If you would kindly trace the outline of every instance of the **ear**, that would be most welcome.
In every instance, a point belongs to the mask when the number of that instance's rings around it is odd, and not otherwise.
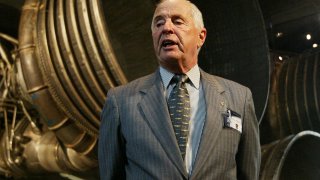
[[[198,48],[201,48],[205,41],[207,33],[207,30],[204,28],[202,28],[199,34],[199,37]]]

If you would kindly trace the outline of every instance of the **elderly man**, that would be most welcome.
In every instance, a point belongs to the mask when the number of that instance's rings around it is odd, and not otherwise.
[[[206,31],[204,27],[201,13],[195,5],[185,0],[164,0],[159,2],[154,13],[151,29],[155,51],[160,66],[158,70],[152,74],[138,79],[126,85],[112,89],[108,92],[107,101],[102,113],[99,142],[99,162],[101,179],[171,179],[175,180],[182,179],[258,179],[260,160],[260,149],[258,125],[255,114],[252,96],[249,89],[234,82],[205,73],[197,65],[199,52],[206,39]]]

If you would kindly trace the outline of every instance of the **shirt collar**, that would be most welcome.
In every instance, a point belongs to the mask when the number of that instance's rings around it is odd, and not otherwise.
[[[193,68],[189,70],[186,74],[190,80],[192,85],[197,89],[199,89],[200,83],[200,71],[198,65],[196,64]],[[167,88],[171,80],[174,75],[175,74],[171,72],[164,68],[160,66],[160,73],[164,87]]]

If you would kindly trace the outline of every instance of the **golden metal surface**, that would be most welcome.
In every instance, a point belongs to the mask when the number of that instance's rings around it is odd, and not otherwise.
[[[0,32],[0,128],[0,165],[0,175],[17,178],[35,175],[46,176],[52,173],[80,174],[83,170],[85,175],[92,172],[97,175],[97,152],[98,133],[100,122],[99,118],[109,89],[120,85],[154,71],[158,64],[152,46],[150,23],[155,2],[143,0],[128,1],[72,0],[26,0],[21,10],[21,14],[18,40]],[[300,61],[293,59],[280,67],[275,66],[268,109],[269,120],[268,140],[275,140],[308,128],[320,131],[319,88],[319,57],[317,52]],[[247,14],[248,22],[239,23],[233,14],[224,16],[225,11],[215,12],[208,5],[210,1],[196,1],[205,9],[210,11],[207,15],[216,22],[208,24],[207,28],[213,30],[204,48],[206,62],[202,68],[213,69],[217,68],[218,72],[242,74],[239,78],[254,82],[253,88],[265,85],[258,82],[262,80],[269,81],[265,78],[257,78],[259,73],[269,74],[269,69],[262,65],[260,57],[264,60],[269,52],[265,52],[266,48],[261,48],[256,51],[253,46],[267,46],[264,35],[259,37],[260,32],[264,32],[264,27],[260,28],[262,21],[252,22],[255,18]],[[275,167],[279,164],[266,160],[277,152],[264,154],[265,165]],[[263,114],[266,101],[261,101],[260,110]],[[244,72],[237,72],[238,67],[248,67]],[[253,44],[246,44],[243,39],[252,40]],[[252,58],[252,62],[243,61],[238,55],[245,59]],[[268,170],[263,170],[263,177],[267,177]],[[254,70],[255,79],[248,71]],[[239,29],[234,34],[233,25]],[[261,88],[253,94],[265,89]],[[226,24],[226,18],[231,21]],[[228,50],[228,46],[234,47]],[[257,1],[246,1],[251,3]]]

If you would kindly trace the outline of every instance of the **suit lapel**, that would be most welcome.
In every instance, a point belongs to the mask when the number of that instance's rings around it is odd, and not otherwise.
[[[166,101],[164,96],[162,96],[163,92],[164,92],[163,87],[164,89],[161,79],[159,71],[154,74],[154,78],[144,87],[140,90],[143,95],[141,102],[138,105],[141,111],[153,132],[161,144],[167,155],[172,161],[183,175],[187,177],[187,174],[184,165],[174,133],[171,123],[171,121],[168,110]]]
[[[193,169],[192,176],[195,176],[199,172],[200,172],[203,166],[210,156],[215,143],[216,142],[221,131],[223,126],[222,113],[226,112],[226,103],[225,99],[222,94],[223,94],[224,90],[220,84],[218,83],[216,79],[202,71],[201,72],[202,83],[204,91],[206,104],[206,117],[201,138],[200,144],[198,150],[197,156],[195,161]]]

